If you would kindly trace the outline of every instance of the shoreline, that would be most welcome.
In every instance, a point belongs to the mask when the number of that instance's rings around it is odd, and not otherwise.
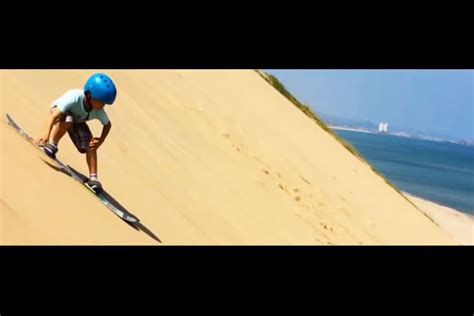
[[[424,199],[403,191],[402,193],[420,209],[420,211],[428,217],[442,229],[451,235],[455,241],[463,245],[474,245],[474,216],[449,207],[438,204],[429,200]]]
[[[375,133],[370,131],[362,130],[351,128],[341,127],[328,125],[329,128],[337,130],[342,130],[358,132],[366,133],[371,134],[375,134]]]
[[[474,147],[474,144],[468,143],[461,143],[457,141],[453,140],[434,138],[429,138],[416,136],[412,135],[393,133],[382,133],[375,131],[363,130],[354,128],[337,126],[327,125],[330,129],[335,130],[343,130],[370,134],[381,135],[386,135],[405,138],[409,139],[420,140],[439,143],[446,143],[470,147]]]
[[[452,236],[454,240],[462,245],[474,245],[474,215],[464,212],[448,206],[445,206],[434,201],[414,195],[402,190],[402,194],[415,204],[420,211],[434,222],[440,228]],[[366,133],[369,134],[377,134],[372,132],[352,128],[329,126],[331,129],[338,130],[343,130]]]

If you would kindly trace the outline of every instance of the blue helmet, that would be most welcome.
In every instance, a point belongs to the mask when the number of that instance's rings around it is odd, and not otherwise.
[[[84,92],[89,91],[91,95],[91,98],[96,99],[110,105],[114,103],[117,94],[117,90],[114,83],[110,77],[102,73],[96,73],[91,76],[87,81],[84,87]]]

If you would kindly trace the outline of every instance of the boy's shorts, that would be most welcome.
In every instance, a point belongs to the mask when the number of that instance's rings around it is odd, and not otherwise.
[[[66,112],[63,116],[56,121],[57,124],[61,120],[72,124],[68,131],[69,136],[77,149],[80,153],[86,153],[89,147],[89,144],[92,138],[92,134],[86,122],[74,122],[74,118]],[[51,111],[54,109],[52,107]]]
[[[86,153],[89,147],[89,144],[92,138],[92,134],[86,122],[81,122],[83,123],[73,123],[71,127],[68,131],[69,136],[79,152],[82,153]]]

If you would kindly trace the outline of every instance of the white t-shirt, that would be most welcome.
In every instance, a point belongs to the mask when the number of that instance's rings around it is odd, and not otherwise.
[[[104,125],[106,125],[110,122],[107,114],[104,109],[94,109],[93,108],[91,112],[87,112],[84,108],[84,100],[85,98],[84,91],[80,89],[74,89],[68,91],[62,96],[56,100],[51,104],[51,108],[52,107],[56,106],[62,113],[66,113],[72,116],[75,123],[85,122],[90,120],[97,119]]]

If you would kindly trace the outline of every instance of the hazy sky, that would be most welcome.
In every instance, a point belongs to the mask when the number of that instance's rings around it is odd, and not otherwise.
[[[377,123],[382,121],[399,126],[420,130],[431,131],[459,138],[465,138],[474,139],[474,101],[473,97],[474,83],[474,70],[264,70],[279,79],[291,93],[295,95],[299,100],[313,108],[317,112],[338,117],[354,119],[369,120]]]

